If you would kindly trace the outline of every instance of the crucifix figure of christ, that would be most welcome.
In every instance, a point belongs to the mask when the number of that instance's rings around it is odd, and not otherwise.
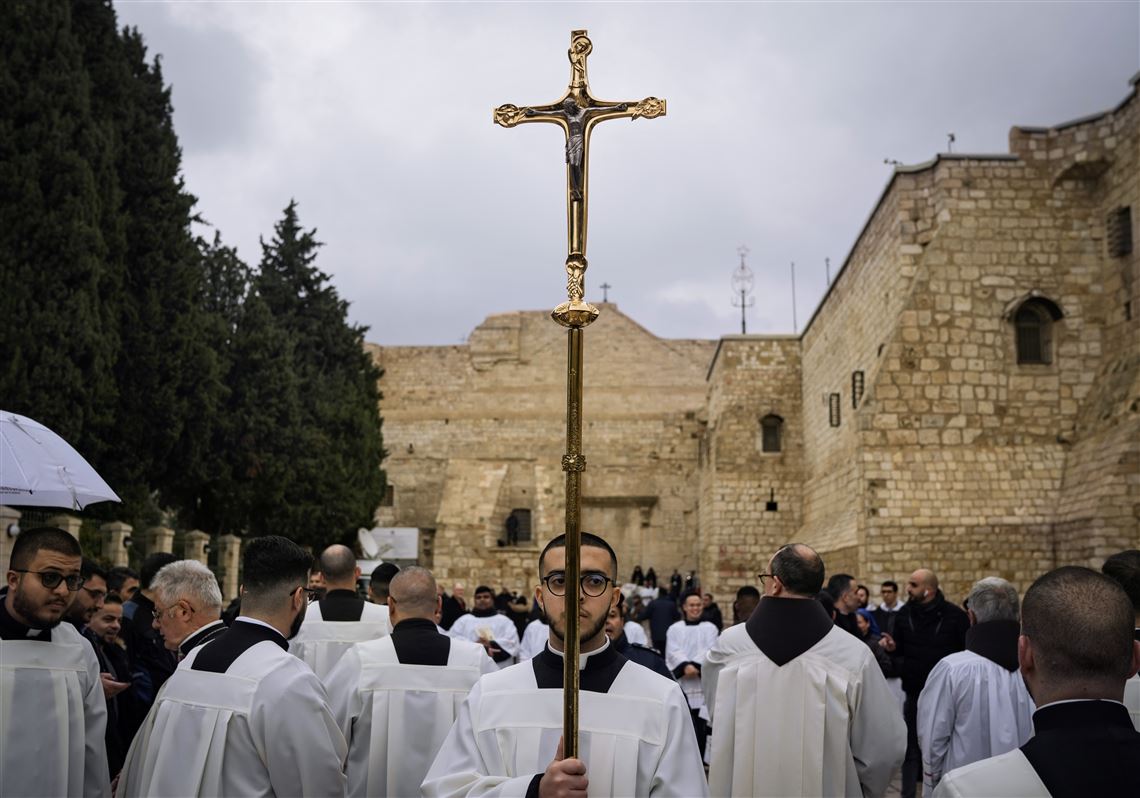
[[[507,103],[494,110],[494,123],[510,128],[522,123],[541,122],[556,124],[562,128],[566,137],[565,156],[567,175],[568,253],[566,262],[568,302],[561,305],[554,312],[554,318],[566,327],[585,326],[596,318],[597,310],[584,302],[584,274],[587,267],[586,250],[588,203],[588,171],[590,134],[597,124],[608,119],[625,118],[653,118],[666,115],[666,102],[655,97],[648,97],[640,101],[610,102],[597,99],[591,95],[587,78],[586,60],[593,48],[585,30],[572,31],[568,55],[571,66],[570,85],[561,99],[547,105],[521,107]]]
[[[586,248],[589,144],[591,131],[599,122],[616,118],[654,118],[665,114],[665,101],[651,96],[639,102],[606,102],[591,96],[587,79],[586,60],[593,47],[584,29],[572,31],[568,55],[571,66],[570,85],[562,98],[548,105],[519,107],[508,103],[494,109],[493,122],[508,128],[527,122],[544,122],[559,125],[566,136],[565,155],[567,173],[568,253],[566,263],[568,301],[557,306],[551,316],[567,329],[567,452],[562,458],[562,469],[566,473],[565,536],[566,543],[563,651],[563,751],[566,759],[578,756],[579,658],[580,645],[579,626],[581,563],[581,478],[587,464],[582,448],[583,329],[597,318],[599,310],[584,301],[584,274],[587,267]]]

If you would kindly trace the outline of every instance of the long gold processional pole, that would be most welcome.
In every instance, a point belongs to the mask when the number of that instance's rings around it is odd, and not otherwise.
[[[604,120],[620,118],[653,118],[665,115],[666,102],[653,96],[637,102],[609,102],[596,99],[589,92],[586,64],[592,45],[584,29],[571,32],[571,42],[568,55],[571,66],[571,79],[566,94],[550,105],[520,107],[505,103],[494,110],[494,123],[510,128],[522,123],[542,122],[560,125],[566,137],[565,153],[567,175],[568,255],[565,262],[568,300],[552,310],[552,318],[567,329],[568,352],[567,373],[567,451],[561,462],[566,475],[566,511],[565,515],[566,555],[564,696],[564,757],[578,757],[579,626],[581,475],[587,465],[581,446],[583,367],[583,330],[598,317],[598,309],[584,301],[584,274],[587,268],[586,251],[589,143],[593,127]]]

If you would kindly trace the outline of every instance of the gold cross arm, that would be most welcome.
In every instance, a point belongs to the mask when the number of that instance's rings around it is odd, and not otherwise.
[[[555,318],[568,326],[583,326],[596,317],[598,311],[584,302],[584,274],[587,267],[586,250],[588,207],[589,141],[594,127],[602,121],[620,118],[655,118],[666,114],[665,100],[650,96],[640,101],[613,102],[600,100],[590,94],[585,60],[593,49],[584,29],[571,32],[571,43],[568,55],[571,66],[571,79],[566,93],[557,101],[548,105],[532,106],[501,105],[493,111],[493,122],[507,128],[531,122],[553,123],[562,128],[565,136],[565,157],[567,174],[568,254],[566,263],[568,302],[556,309]],[[565,309],[577,309],[577,313],[559,313]]]

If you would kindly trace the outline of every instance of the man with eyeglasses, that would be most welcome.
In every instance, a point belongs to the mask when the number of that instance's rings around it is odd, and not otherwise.
[[[499,613],[495,606],[495,594],[489,586],[478,586],[474,593],[472,611],[457,618],[448,631],[453,638],[480,643],[501,669],[511,665],[519,652],[520,644],[517,627],[510,618]]]
[[[601,537],[582,532],[580,585],[567,585],[565,536],[559,536],[546,545],[539,559],[540,585],[535,588],[535,599],[551,628],[547,648],[531,660],[482,677],[471,691],[420,789],[424,796],[511,795],[568,796],[671,796],[699,798],[709,793],[686,702],[676,683],[626,659],[615,650],[605,632],[606,617],[618,600],[616,554]],[[565,590],[580,590],[579,758],[562,757]]]
[[[682,603],[683,619],[670,626],[667,632],[665,659],[668,666],[680,685],[689,705],[693,725],[702,757],[705,751],[709,717],[705,702],[701,681],[701,668],[707,654],[717,640],[720,631],[710,621],[702,621],[703,601],[699,592],[691,592],[684,597]]]
[[[94,560],[84,557],[81,562],[80,576],[83,584],[76,593],[65,614],[65,620],[82,633],[96,612],[102,609],[104,599],[108,593],[106,573]]]
[[[117,796],[228,796],[259,795],[344,796],[346,787],[342,766],[348,748],[328,706],[326,691],[308,666],[288,652],[288,643],[301,625],[312,592],[307,586],[312,557],[289,539],[265,535],[249,542],[243,554],[242,612],[222,635],[190,652],[166,684],[130,748],[118,787]]]
[[[789,544],[779,549],[770,560],[767,573],[760,575],[764,597],[747,621],[725,631],[709,653],[702,672],[706,700],[712,712],[712,759],[709,774],[710,793],[717,796],[791,795],[882,796],[887,789],[892,769],[903,761],[907,732],[875,657],[866,644],[835,625],[816,597],[823,585],[824,565],[821,556],[804,544]]]
[[[361,573],[352,550],[342,544],[335,544],[326,548],[318,559],[324,581],[324,595],[310,606],[297,636],[290,644],[290,651],[309,665],[323,682],[343,654],[357,643],[375,639],[390,634],[389,613],[388,607],[366,601],[356,593],[356,585]]]
[[[41,527],[22,532],[13,545],[5,587],[0,593],[0,727],[0,796],[110,796],[110,783],[104,736],[108,717],[96,652],[71,624],[60,623],[82,584],[81,550],[75,538],[60,529]]]
[[[209,642],[224,632],[225,628],[221,620],[222,598],[216,577],[206,565],[194,560],[179,560],[161,568],[150,585],[155,599],[155,608],[152,613],[154,627],[160,634],[166,649],[175,653],[180,661],[195,648]]]

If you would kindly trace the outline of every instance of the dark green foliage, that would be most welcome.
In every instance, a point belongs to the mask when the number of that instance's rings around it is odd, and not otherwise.
[[[88,512],[143,527],[173,513],[183,524],[210,532],[279,533],[316,545],[349,538],[358,525],[368,525],[384,489],[376,369],[363,350],[363,329],[347,324],[347,307],[314,264],[318,242],[299,226],[294,203],[288,207],[256,275],[216,236],[210,245],[192,236],[195,199],[184,188],[169,90],[137,31],[119,30],[110,0],[6,0],[0,3],[0,313],[0,407],[39,419],[75,445],[124,499],[123,505],[94,505]]]

